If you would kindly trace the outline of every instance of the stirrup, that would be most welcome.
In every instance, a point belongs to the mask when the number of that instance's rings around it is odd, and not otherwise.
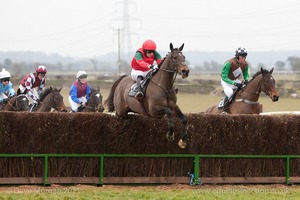
[[[135,94],[135,98],[139,100],[143,99],[144,95],[141,91],[139,91]]]

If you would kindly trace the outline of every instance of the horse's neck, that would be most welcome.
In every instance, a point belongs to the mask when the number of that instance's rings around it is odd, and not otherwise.
[[[258,101],[261,91],[261,87],[262,75],[259,75],[253,79],[241,92],[241,97],[250,101]]]
[[[162,87],[163,87],[167,90],[171,89],[172,88],[176,77],[175,76],[175,72],[171,72],[169,65],[171,65],[170,61],[167,57],[162,66],[155,75],[155,82]]]
[[[41,104],[39,104],[39,105],[36,110],[36,111],[41,112],[49,112],[53,106],[53,104],[52,106],[53,102],[51,102],[51,93],[49,93],[43,100]]]

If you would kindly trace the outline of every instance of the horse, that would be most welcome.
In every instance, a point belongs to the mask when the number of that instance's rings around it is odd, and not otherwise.
[[[40,95],[40,100],[41,102],[36,106],[32,108],[31,112],[50,112],[52,108],[53,109],[59,112],[64,112],[66,111],[66,107],[63,101],[63,97],[60,93],[60,92],[62,88],[58,89],[50,86],[49,88],[45,88],[43,92]]]
[[[1,110],[8,111],[29,111],[29,105],[28,107],[29,101],[26,95],[24,94],[20,94],[18,95],[13,97],[9,99],[7,103],[3,105]]]
[[[189,69],[185,62],[185,56],[182,54],[183,44],[178,48],[173,48],[173,44],[171,42],[169,46],[171,50],[159,65],[159,69],[157,71],[150,75],[150,79],[146,89],[144,98],[142,100],[138,100],[128,95],[134,82],[131,77],[124,75],[114,82],[108,97],[104,103],[108,108],[108,112],[116,111],[115,114],[119,117],[124,117],[130,112],[142,114],[154,118],[161,118],[167,115],[168,131],[166,136],[168,140],[174,140],[174,125],[173,116],[180,118],[182,122],[182,127],[181,138],[178,143],[179,147],[184,148],[186,147],[187,133],[187,117],[182,112],[177,104],[177,97],[173,85],[176,78],[177,74],[181,75],[183,79],[188,77],[189,73]]]
[[[279,101],[279,95],[275,86],[275,80],[272,75],[274,67],[269,71],[265,69],[261,68],[261,70],[256,73],[249,82],[248,84],[236,92],[233,96],[232,101],[229,106],[228,110],[228,114],[258,114],[262,112],[261,104],[259,104],[258,100],[261,92],[263,92],[270,97],[273,102]],[[222,109],[218,109],[218,105],[215,105],[206,110],[206,113],[217,114],[221,114],[223,110]]]
[[[78,112],[102,112],[104,111],[104,107],[102,103],[102,98],[103,98],[100,92],[100,88],[99,87],[96,89],[91,88],[91,93],[89,94],[90,98],[85,106],[81,107],[78,108]]]

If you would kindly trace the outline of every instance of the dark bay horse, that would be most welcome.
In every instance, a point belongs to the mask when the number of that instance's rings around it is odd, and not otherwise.
[[[228,110],[228,114],[258,114],[262,112],[261,107],[258,101],[261,92],[263,92],[272,99],[273,102],[278,101],[279,97],[277,90],[275,87],[275,80],[272,75],[273,71],[273,67],[270,71],[261,68],[261,70],[256,73],[245,87],[235,93],[233,97],[233,101],[230,104]],[[218,104],[206,110],[206,113],[218,114],[222,113],[222,109],[218,109]]]
[[[32,109],[32,112],[50,112],[52,108],[53,109],[59,112],[63,112],[66,111],[66,107],[63,101],[63,97],[60,93],[60,92],[62,88],[58,89],[50,86],[49,88],[45,88],[43,92],[41,93],[40,97],[41,103]]]
[[[79,112],[102,112],[104,111],[104,107],[102,103],[102,98],[103,98],[100,92],[100,88],[99,87],[96,89],[91,88],[90,98],[87,102],[87,105],[81,108],[79,106],[78,111]]]
[[[177,144],[182,148],[186,148],[187,132],[187,119],[177,104],[177,97],[173,85],[178,73],[183,78],[187,78],[189,74],[189,69],[185,62],[185,57],[182,53],[182,51],[184,44],[179,48],[173,48],[172,42],[170,45],[170,51],[168,54],[159,65],[159,70],[151,77],[146,90],[144,99],[140,100],[140,101],[128,95],[129,92],[134,82],[131,77],[124,75],[119,78],[113,85],[109,95],[105,102],[108,107],[108,111],[111,112],[116,111],[116,115],[120,117],[126,116],[128,112],[139,113],[154,118],[161,118],[166,115],[168,122],[168,127],[167,140],[174,140],[174,126],[173,115],[174,115],[180,118],[182,122],[182,127],[181,138]]]
[[[20,94],[18,95],[13,97],[9,99],[9,100],[6,104],[2,106],[1,110],[10,111],[29,111],[29,105],[28,107],[29,101],[26,95],[24,94]]]

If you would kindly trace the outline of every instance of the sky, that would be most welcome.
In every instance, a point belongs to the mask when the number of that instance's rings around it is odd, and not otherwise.
[[[63,56],[86,57],[95,57],[104,55],[108,53],[120,51],[122,55],[127,52],[134,51],[140,47],[145,40],[151,39],[156,42],[158,51],[168,51],[170,42],[176,47],[185,44],[184,51],[203,51],[208,52],[221,51],[230,52],[241,46],[246,48],[249,52],[295,50],[300,50],[300,0],[294,0],[182,0],[155,0],[149,1],[139,0],[35,0],[1,0],[0,21],[0,51],[23,51],[44,52],[48,54],[57,53]]]

